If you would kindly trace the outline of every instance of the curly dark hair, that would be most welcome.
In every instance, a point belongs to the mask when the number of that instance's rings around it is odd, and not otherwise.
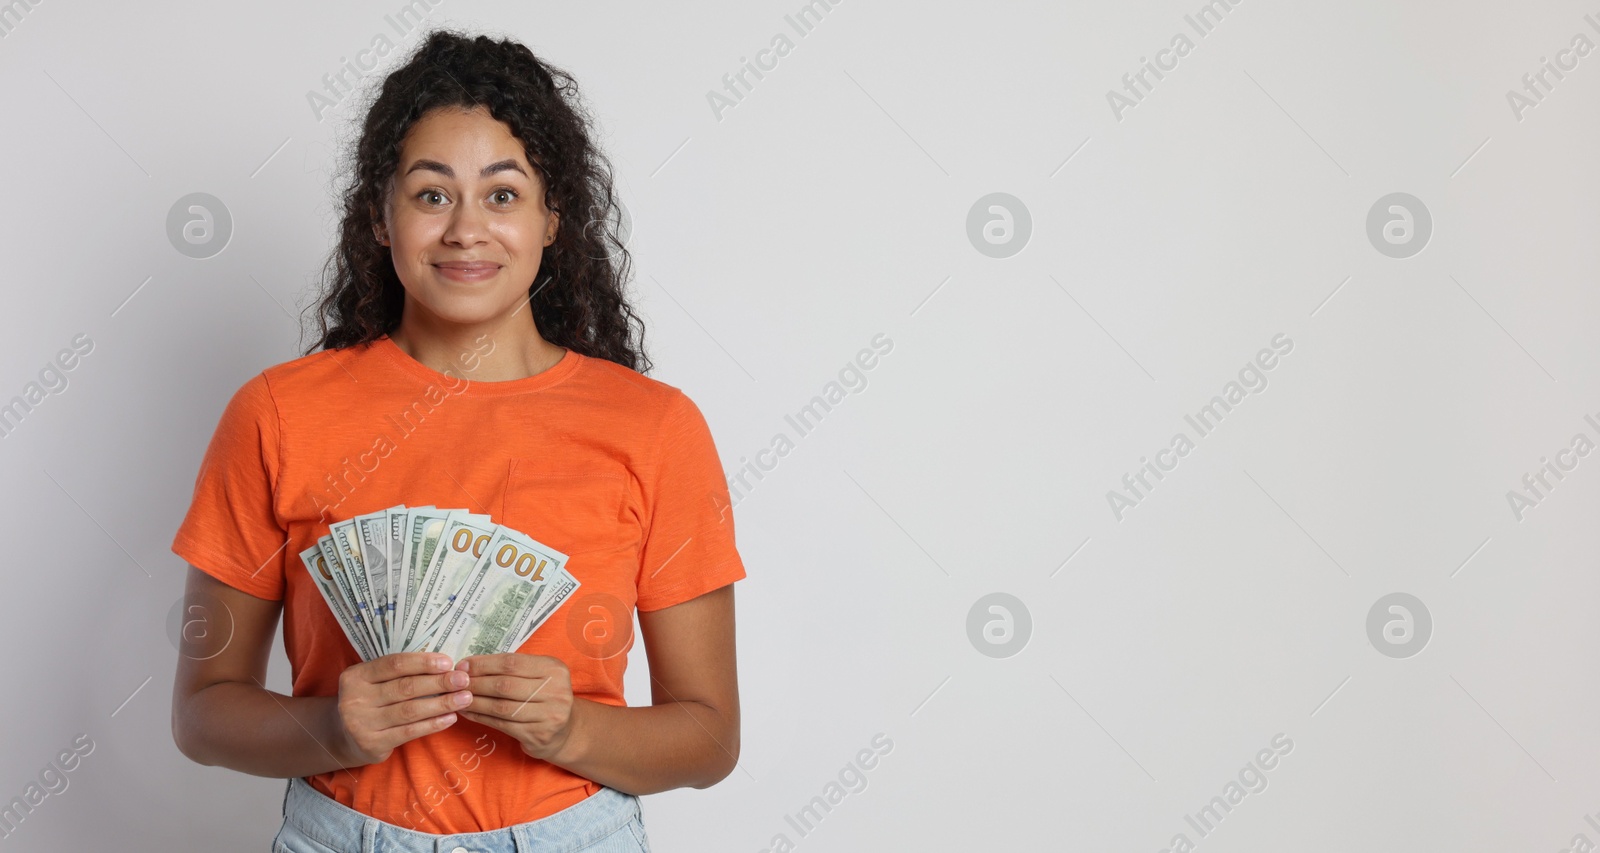
[[[624,297],[631,259],[618,233],[623,225],[609,162],[590,137],[594,121],[580,100],[576,83],[568,73],[543,61],[519,42],[437,28],[429,33],[405,64],[388,74],[366,110],[362,130],[343,168],[351,183],[342,193],[343,210],[339,242],[325,264],[320,299],[313,305],[320,330],[306,353],[369,343],[399,327],[405,296],[388,249],[373,238],[398,166],[401,142],[413,124],[432,109],[484,107],[523,143],[525,154],[544,179],[547,206],[559,215],[557,237],[543,252],[539,273],[529,287],[529,305],[541,336],[550,342],[645,373],[652,368],[643,346],[644,323]]]

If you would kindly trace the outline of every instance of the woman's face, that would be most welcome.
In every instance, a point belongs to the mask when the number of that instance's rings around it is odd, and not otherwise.
[[[426,319],[470,326],[492,321],[523,305],[540,266],[543,248],[555,239],[558,216],[545,206],[543,180],[526,159],[522,143],[483,107],[471,110],[443,109],[430,111],[415,123],[404,138],[383,227],[374,228],[380,240],[390,246],[395,270],[409,297],[406,311],[420,310],[434,316]]]

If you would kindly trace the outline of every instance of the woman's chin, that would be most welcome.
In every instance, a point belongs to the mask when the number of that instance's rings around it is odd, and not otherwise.
[[[497,322],[505,317],[506,313],[516,305],[502,305],[502,300],[489,298],[487,293],[480,297],[446,299],[427,306],[428,311],[439,323],[468,327]]]

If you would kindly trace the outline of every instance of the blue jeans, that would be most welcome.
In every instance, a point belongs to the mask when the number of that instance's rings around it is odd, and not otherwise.
[[[573,805],[544,818],[491,831],[449,835],[438,835],[406,829],[358,812],[324,795],[300,778],[289,779],[284,805],[284,822],[272,844],[273,853],[505,853],[577,853],[650,853],[638,798],[607,787]]]

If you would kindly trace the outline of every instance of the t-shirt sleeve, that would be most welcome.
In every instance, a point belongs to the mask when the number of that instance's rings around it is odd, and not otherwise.
[[[283,599],[287,534],[280,524],[273,506],[279,459],[279,426],[277,410],[264,374],[257,374],[237,391],[226,406],[202,460],[189,508],[171,546],[172,551],[194,566],[233,587],[262,599]]]
[[[650,516],[641,551],[637,605],[639,611],[652,611],[678,604],[746,577],[745,569],[735,543],[733,511],[723,470],[708,426],[699,408],[679,390],[669,405],[658,442],[658,460],[645,487]]]

